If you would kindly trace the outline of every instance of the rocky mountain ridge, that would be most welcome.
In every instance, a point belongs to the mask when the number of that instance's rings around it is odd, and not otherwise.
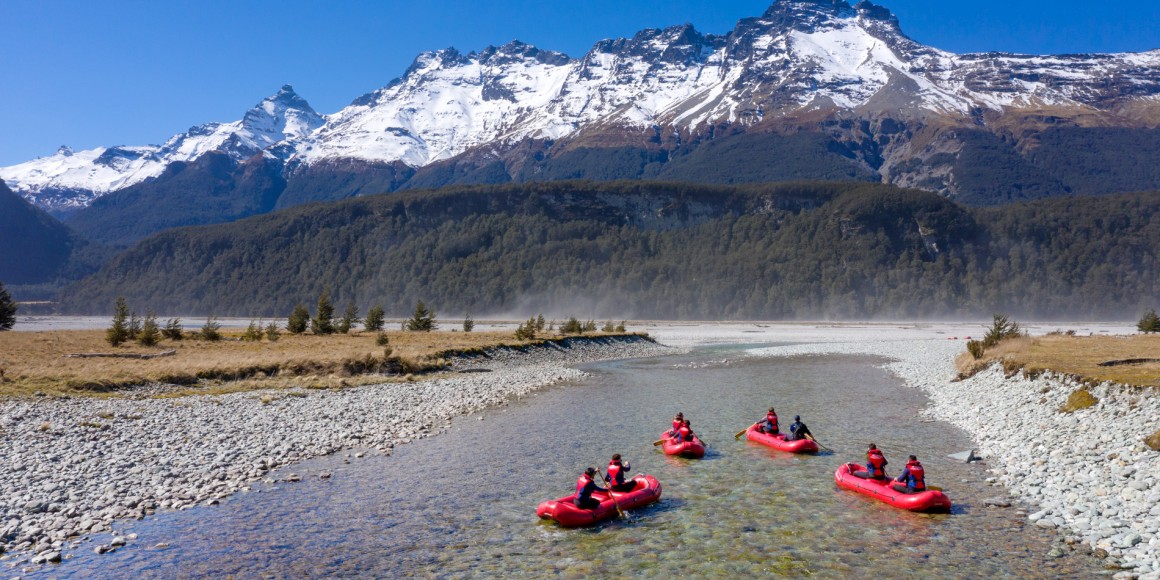
[[[1046,130],[1126,128],[1144,130],[1147,143],[1160,147],[1153,130],[1160,122],[1160,51],[1120,54],[1037,56],[1000,53],[955,54],[918,43],[904,34],[894,13],[864,0],[853,5],[841,0],[777,0],[759,17],[743,19],[724,35],[702,34],[690,25],[644,30],[629,38],[599,41],[580,59],[517,42],[464,54],[452,48],[422,53],[401,77],[330,115],[319,115],[287,85],[233,123],[209,123],[157,146],[100,148],[76,153],[63,148],[56,155],[0,169],[0,179],[40,207],[60,212],[86,207],[98,197],[162,177],[169,164],[193,161],[211,151],[223,152],[239,163],[257,154],[282,164],[288,191],[295,191],[295,179],[312,183],[311,192],[278,201],[278,206],[364,193],[372,183],[380,192],[416,184],[486,183],[594,176],[573,158],[590,149],[642,155],[643,163],[608,178],[665,178],[665,166],[704,145],[742,134],[773,135],[775,139],[807,133],[825,138],[822,150],[849,159],[852,174],[986,204],[1087,191],[1081,186],[1042,176],[1054,172],[1029,162]],[[1012,185],[977,194],[962,156],[976,157],[975,146],[1013,166]],[[1160,186],[1144,179],[1130,190]]]

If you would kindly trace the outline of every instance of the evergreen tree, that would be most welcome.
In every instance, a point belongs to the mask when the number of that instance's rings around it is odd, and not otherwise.
[[[569,318],[566,322],[562,323],[560,327],[560,332],[563,334],[581,334],[583,330],[582,322],[581,324],[574,316]]]
[[[12,329],[16,322],[17,305],[5,288],[2,282],[0,282],[0,331],[8,330]]]
[[[358,308],[353,301],[349,301],[336,327],[337,332],[343,334],[349,333],[355,325],[362,322],[358,315]]]
[[[333,322],[334,316],[334,307],[330,300],[328,292],[324,290],[318,299],[316,315],[311,321],[311,333],[318,335],[326,335],[333,334],[335,330]]]
[[[594,332],[598,329],[595,321],[591,319],[585,323],[583,327],[582,332]]]
[[[272,321],[265,328],[265,333],[266,337],[269,342],[276,342],[280,337],[280,331],[277,323]]]
[[[419,300],[416,305],[415,310],[412,316],[405,324],[406,331],[426,331],[428,332],[437,328],[435,312],[428,309],[423,301]]]
[[[1149,309],[1139,321],[1137,327],[1140,332],[1150,333],[1155,332],[1160,332],[1160,318],[1154,309]]]
[[[106,341],[113,346],[118,346],[129,339],[129,330],[128,325],[129,309],[125,300],[123,297],[117,297],[115,302],[114,313],[112,324],[106,331]]]
[[[309,312],[305,306],[301,304],[297,304],[288,318],[287,327],[287,331],[293,334],[298,335],[303,333],[307,330],[310,320],[310,316]]]
[[[536,318],[535,321],[535,330],[538,332],[542,332],[545,330],[545,326],[546,322],[541,312]]]
[[[183,329],[179,318],[170,318],[167,322],[164,328],[161,332],[164,337],[171,340],[183,340]]]
[[[242,337],[242,341],[253,342],[260,342],[262,335],[262,330],[261,323],[258,321],[251,320],[246,329]]]
[[[207,341],[220,341],[222,337],[220,333],[220,329],[221,327],[217,320],[216,316],[210,316],[202,327],[201,330],[201,338]]]
[[[467,314],[463,322],[463,332],[468,333],[473,332],[475,324],[473,317],[469,314]]]
[[[151,311],[147,311],[140,330],[136,339],[141,346],[154,346],[161,340],[161,332],[157,322],[155,314]]]
[[[622,333],[626,332],[626,321],[622,321],[615,327],[615,331],[618,332]]]
[[[602,332],[610,333],[615,332],[615,323],[611,320],[607,320],[601,328]]]
[[[519,325],[515,333],[515,338],[519,340],[533,340],[536,336],[536,319],[533,317],[527,321]]]
[[[130,314],[128,326],[128,340],[136,340],[142,328],[142,322],[134,310]]]
[[[375,305],[369,309],[364,322],[365,331],[376,332],[382,331],[385,323],[385,317],[383,308],[379,305]]]

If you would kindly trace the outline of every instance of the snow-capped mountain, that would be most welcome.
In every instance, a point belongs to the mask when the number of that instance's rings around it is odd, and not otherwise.
[[[88,205],[93,199],[161,175],[167,167],[176,162],[193,161],[212,151],[222,152],[239,161],[261,153],[274,154],[279,144],[299,141],[323,125],[324,119],[296,94],[291,86],[286,86],[248,111],[242,120],[230,123],[208,123],[172,137],[162,145],[105,147],[77,152],[62,146],[54,155],[13,166],[0,168],[0,177],[12,189],[43,208],[54,210],[67,210]]]
[[[503,160],[510,167],[525,162],[511,155],[549,157],[574,146],[596,147],[628,144],[668,149],[712,139],[720,133],[817,131],[844,146],[854,160],[886,181],[956,193],[953,170],[936,166],[963,150],[961,142],[945,139],[937,127],[964,128],[1023,138],[1025,126],[1156,127],[1160,122],[1160,51],[1125,54],[1036,56],[995,53],[957,55],[908,39],[891,11],[866,1],[851,5],[842,0],[778,0],[760,17],[743,19],[726,35],[703,35],[689,25],[641,31],[631,38],[601,41],[579,59],[516,42],[465,54],[453,49],[422,53],[402,76],[330,116],[320,116],[288,86],[247,113],[241,122],[200,126],[159,146],[102,148],[79,152],[62,149],[56,155],[0,169],[0,179],[44,208],[84,206],[94,198],[160,175],[166,166],[219,149],[240,160],[260,152],[285,162],[289,179],[308,168],[338,163],[399,164],[416,170],[465,156]]]

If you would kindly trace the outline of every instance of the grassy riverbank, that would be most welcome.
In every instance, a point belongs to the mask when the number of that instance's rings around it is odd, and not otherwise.
[[[1098,336],[1071,336],[1064,334],[1051,334],[1043,336],[1007,339],[986,351],[983,358],[976,360],[968,353],[963,353],[956,361],[960,371],[968,375],[996,361],[1001,362],[1008,373],[1020,370],[1032,374],[1050,371],[1069,375],[1091,382],[1110,381],[1126,385],[1148,387],[1160,387],[1160,335]]]
[[[522,346],[542,341],[517,341],[510,332],[388,332],[389,345],[380,346],[374,333],[322,336],[285,334],[277,341],[248,342],[240,340],[241,332],[226,332],[222,341],[187,340],[162,342],[152,349],[129,344],[110,348],[101,330],[66,330],[37,332],[0,333],[0,396],[25,396],[34,394],[112,396],[138,385],[156,383],[185,386],[170,394],[201,394],[284,387],[333,388],[404,379],[411,373],[437,371],[445,367],[448,354],[504,346]],[[168,351],[174,353],[149,359],[101,357],[73,358],[69,354],[156,355]],[[612,336],[605,333],[592,333],[588,336]]]

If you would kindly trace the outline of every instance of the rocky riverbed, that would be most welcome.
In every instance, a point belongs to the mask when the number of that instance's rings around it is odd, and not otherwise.
[[[1051,555],[1063,555],[1070,551],[1093,552],[1121,569],[1115,577],[1160,579],[1160,454],[1144,445],[1143,438],[1160,427],[1160,393],[1107,384],[1088,389],[1100,401],[1092,407],[1069,413],[1059,411],[1070,394],[1081,387],[1068,378],[1046,375],[1035,378],[1007,377],[996,366],[965,380],[955,382],[954,356],[964,351],[962,343],[943,340],[904,340],[800,345],[756,350],[755,354],[766,356],[841,353],[880,355],[894,360],[886,366],[912,386],[923,389],[932,398],[928,416],[947,421],[969,432],[994,475],[987,480],[1007,493],[987,502],[991,509],[1027,509],[1029,521],[1039,527],[1058,530],[1062,541]]]
[[[87,548],[103,553],[137,541],[134,536],[118,536],[96,545],[86,540],[116,529],[118,520],[144,517],[157,511],[212,504],[267,477],[270,470],[314,457],[349,449],[353,460],[368,452],[389,453],[394,446],[441,431],[453,417],[498,405],[554,383],[583,376],[573,365],[600,360],[657,356],[675,350],[641,338],[622,339],[579,340],[524,350],[493,350],[485,357],[454,360],[454,369],[463,372],[452,377],[333,390],[296,389],[162,399],[147,397],[148,388],[136,397],[12,400],[0,402],[0,549],[9,568],[35,566],[67,559],[69,550]],[[291,482],[307,477],[330,477],[327,473],[289,473],[284,480]]]

